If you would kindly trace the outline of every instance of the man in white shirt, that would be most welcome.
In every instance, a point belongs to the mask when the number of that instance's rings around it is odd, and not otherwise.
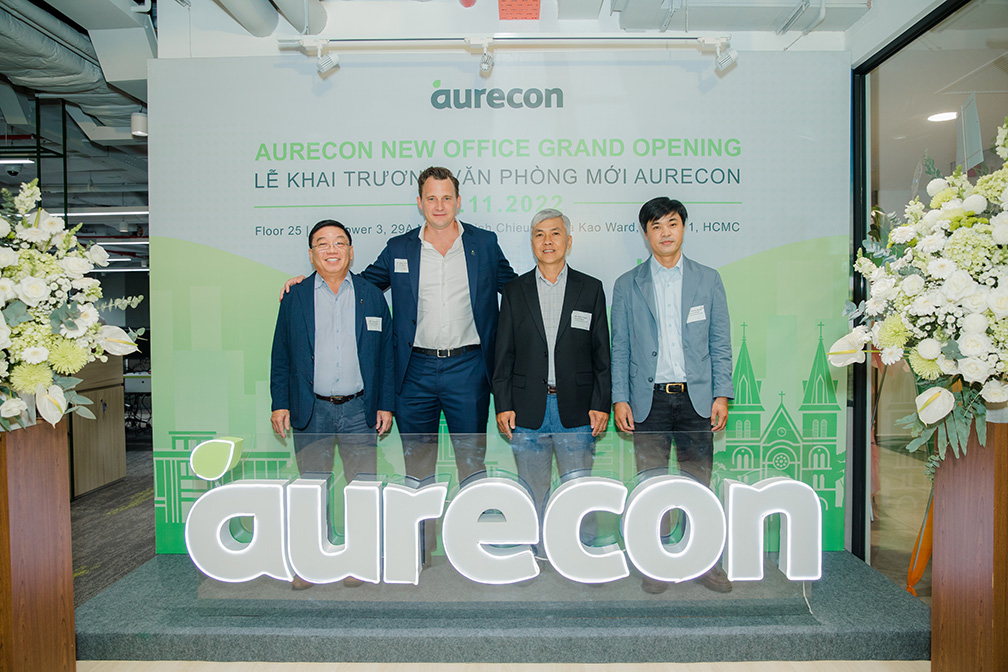
[[[498,294],[515,274],[498,244],[496,234],[455,219],[460,205],[458,181],[446,167],[429,167],[418,176],[418,206],[426,221],[422,226],[390,239],[378,258],[361,276],[382,290],[391,288],[397,401],[396,421],[402,440],[407,475],[421,481],[433,478],[437,457],[437,432],[442,411],[450,431],[460,481],[484,469],[487,424],[498,315]],[[425,563],[433,547],[433,525],[427,525]]]

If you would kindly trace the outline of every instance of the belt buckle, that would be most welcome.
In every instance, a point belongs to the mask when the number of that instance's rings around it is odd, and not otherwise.
[[[682,392],[684,387],[683,383],[666,383],[665,386],[665,390],[664,390],[666,394],[676,394]]]
[[[447,358],[451,356],[451,349],[435,349],[435,353],[436,357],[441,358]]]

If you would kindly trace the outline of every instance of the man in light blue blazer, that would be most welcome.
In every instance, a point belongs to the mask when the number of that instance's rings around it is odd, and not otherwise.
[[[724,287],[717,271],[687,259],[681,252],[687,218],[686,207],[678,201],[661,196],[644,203],[638,218],[652,252],[648,260],[620,276],[615,283],[611,313],[612,331],[612,374],[614,417],[618,430],[632,433],[637,471],[669,470],[670,445],[675,444],[679,469],[709,487],[712,468],[713,432],[724,430],[727,420],[727,402],[733,395],[729,314]],[[713,591],[729,592],[732,584],[717,565],[697,580]],[[646,577],[642,586],[647,593],[663,592],[668,585]],[[663,535],[668,533],[668,518],[662,524]]]

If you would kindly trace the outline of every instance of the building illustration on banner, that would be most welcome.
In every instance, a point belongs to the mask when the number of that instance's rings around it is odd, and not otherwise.
[[[735,397],[729,408],[729,418],[724,444],[715,447],[715,480],[731,479],[750,484],[772,476],[784,476],[807,483],[819,495],[825,517],[833,511],[842,512],[844,493],[844,461],[846,447],[838,441],[838,423],[842,409],[836,394],[838,382],[832,378],[823,343],[822,329],[824,325],[820,321],[818,342],[808,377],[801,386],[798,408],[787,409],[788,391],[778,391],[780,401],[768,420],[764,420],[768,413],[761,396],[761,381],[756,378],[749,353],[746,335],[746,323],[742,323],[742,337],[733,374]]]

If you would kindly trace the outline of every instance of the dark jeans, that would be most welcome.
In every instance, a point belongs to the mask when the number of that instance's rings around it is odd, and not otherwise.
[[[685,386],[681,392],[668,393],[663,390],[654,390],[651,411],[644,421],[635,421],[633,440],[636,466],[638,474],[652,470],[659,470],[668,474],[670,464],[671,446],[675,445],[675,454],[680,473],[691,476],[709,488],[712,470],[713,438],[709,418],[702,417],[694,409]],[[666,537],[671,531],[670,516],[662,518],[661,534]]]

